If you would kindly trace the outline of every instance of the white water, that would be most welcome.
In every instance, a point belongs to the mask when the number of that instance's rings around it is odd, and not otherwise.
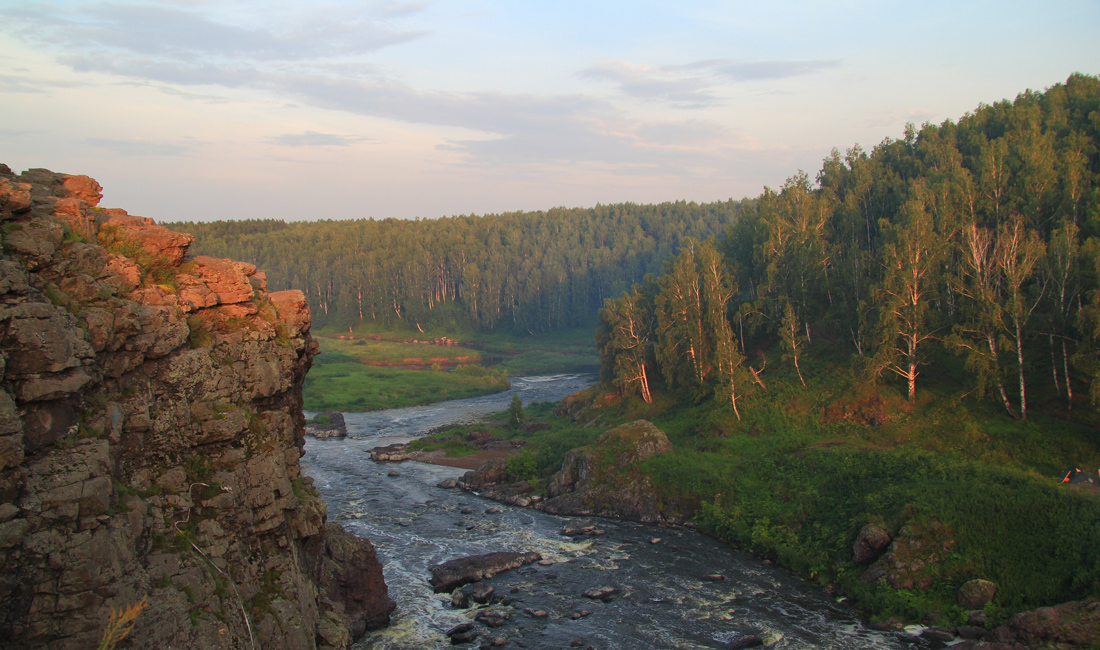
[[[440,480],[461,475],[463,470],[420,463],[376,464],[366,454],[371,447],[407,441],[443,424],[468,421],[506,409],[513,391],[530,401],[554,401],[591,383],[591,375],[560,375],[549,377],[513,378],[513,390],[486,397],[384,411],[344,414],[350,435],[344,440],[308,440],[303,465],[328,505],[330,519],[375,543],[392,598],[399,604],[390,627],[362,638],[355,648],[402,650],[452,647],[444,632],[459,623],[473,620],[476,609],[451,609],[449,594],[434,594],[427,582],[431,565],[458,557],[501,550],[536,551],[555,564],[549,566],[534,565],[498,575],[489,581],[498,594],[515,600],[508,605],[492,604],[493,609],[510,612],[514,622],[494,630],[478,625],[483,634],[470,648],[498,636],[510,638],[505,648],[569,648],[574,641],[606,650],[722,648],[748,633],[760,635],[778,649],[866,650],[928,647],[906,635],[884,634],[867,629],[850,610],[834,603],[827,594],[793,576],[696,532],[608,520],[594,520],[605,536],[570,539],[558,533],[568,519],[488,501],[470,493],[435,487]],[[614,585],[621,592],[608,604],[580,597],[588,588]],[[546,618],[531,618],[522,612],[526,608],[549,612]],[[701,576],[722,572],[725,582],[703,582]],[[583,609],[592,613],[575,621],[571,614]],[[500,514],[486,514],[489,507],[500,508]]]

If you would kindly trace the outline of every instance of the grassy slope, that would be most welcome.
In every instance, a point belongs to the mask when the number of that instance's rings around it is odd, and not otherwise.
[[[951,359],[939,360],[943,375],[922,375],[918,403],[910,406],[896,387],[867,385],[840,359],[809,355],[801,364],[810,385],[802,388],[791,369],[769,364],[766,392],[758,389],[742,401],[740,423],[728,408],[706,399],[691,407],[689,396],[660,395],[652,406],[633,399],[592,411],[609,424],[646,416],[669,434],[675,452],[649,461],[647,469],[665,490],[694,497],[702,505],[697,520],[703,529],[731,543],[758,551],[805,575],[839,585],[871,613],[917,619],[934,610],[958,622],[964,617],[955,601],[956,590],[964,581],[980,576],[1001,585],[990,613],[1000,614],[1100,593],[1100,496],[1058,485],[1054,477],[1068,464],[1095,471],[1100,467],[1100,436],[1095,428],[1057,416],[1062,407],[1033,387],[1034,404],[1046,401],[1049,414],[1034,413],[1026,423],[1009,419],[993,401],[961,396],[968,388],[955,384]],[[863,568],[852,565],[852,545],[862,525],[876,521],[895,535],[904,523],[939,519],[954,531],[957,542],[945,562],[926,571],[935,581],[933,588],[895,590],[862,582]],[[866,417],[843,417],[846,412],[886,421],[869,425]]]
[[[334,336],[344,333],[322,331],[316,334],[321,351],[307,377],[304,389],[305,407],[309,410],[369,410],[405,406],[484,395],[507,389],[509,385],[503,375],[530,375],[598,368],[591,329],[562,331],[551,335],[521,337],[498,334],[479,338],[469,346],[442,346],[386,340],[378,341],[362,338],[343,340]],[[369,331],[354,331],[355,336],[381,335],[398,339],[432,339],[444,336],[456,340],[470,333]],[[493,365],[493,372],[481,372],[481,363]],[[448,368],[463,365],[469,366],[452,372]],[[428,369],[434,364],[443,370]]]
[[[392,364],[436,364],[441,367],[470,363],[475,365],[481,359],[476,351],[456,346],[443,346],[357,339],[353,341],[336,339],[322,335],[317,338],[322,352],[307,376],[303,391],[306,410],[368,410],[415,405],[437,401],[472,397],[506,390],[510,385],[501,373],[492,373],[474,365],[452,371],[432,369],[416,370],[403,367],[386,367]]]

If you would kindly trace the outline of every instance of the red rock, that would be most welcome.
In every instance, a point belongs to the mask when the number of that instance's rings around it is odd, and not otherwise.
[[[102,198],[102,186],[96,181],[90,177],[85,175],[63,175],[62,186],[69,196],[79,200],[85,201],[88,205],[93,207],[97,206]]]
[[[256,268],[252,265],[224,259],[218,259],[205,256],[196,256],[193,261],[197,264],[196,274],[217,297],[219,304],[234,304],[249,301],[255,295],[252,287],[248,280],[248,270],[254,273]]]
[[[138,243],[148,254],[165,259],[171,266],[177,266],[182,263],[193,240],[191,235],[176,232],[155,224],[152,219],[127,214],[119,210],[109,210],[106,225],[118,228],[123,236]]]
[[[30,209],[31,205],[30,184],[4,178],[0,178],[0,213],[7,212],[15,214],[21,213]]]
[[[295,289],[276,292],[269,294],[268,298],[275,307],[280,321],[290,327],[286,335],[292,337],[309,330],[311,321],[311,313],[303,292]]]
[[[90,240],[95,236],[96,229],[94,219],[90,216],[87,202],[81,199],[73,198],[57,199],[54,207],[55,211],[54,216],[59,219],[69,224],[73,231]]]

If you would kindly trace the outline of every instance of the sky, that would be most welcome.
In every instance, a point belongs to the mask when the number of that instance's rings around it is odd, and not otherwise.
[[[1029,89],[1043,90],[1075,73],[1100,74],[1100,1],[1048,2],[728,1],[350,0],[328,1],[124,0],[0,1],[0,161],[17,172],[35,167],[94,177],[105,187],[103,204],[159,220],[425,218],[628,202],[711,201],[751,197],[804,169],[812,178],[832,149],[871,148],[887,138],[901,138],[907,123],[941,122]]]

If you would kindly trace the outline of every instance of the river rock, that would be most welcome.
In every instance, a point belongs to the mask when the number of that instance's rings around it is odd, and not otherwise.
[[[853,546],[853,561],[858,567],[870,564],[878,558],[891,542],[889,534],[882,528],[874,524],[868,524],[861,529]]]
[[[456,480],[452,478],[447,478],[437,484],[437,487],[444,489],[452,489],[457,488],[458,484]]]
[[[702,576],[701,580],[705,582],[717,582],[725,580],[725,575],[716,573]]]
[[[587,590],[582,593],[582,596],[588,598],[595,600],[599,600],[603,602],[609,602],[619,591],[617,588],[609,586],[593,588]]]
[[[511,620],[511,615],[503,612],[482,609],[478,611],[475,616],[475,620],[491,628],[501,627]]]
[[[997,585],[990,581],[979,579],[974,579],[963,584],[958,591],[957,598],[960,606],[967,610],[976,610],[982,608],[994,598],[997,589]]]
[[[931,626],[922,631],[920,636],[927,639],[946,643],[955,639],[956,635],[954,628],[949,628],[937,626]]]
[[[487,604],[491,600],[495,590],[492,586],[487,585],[483,583],[478,583],[473,586],[471,590],[470,596],[473,601],[479,604]]]
[[[989,632],[983,628],[969,625],[961,625],[954,629],[960,638],[972,640],[983,639]]]
[[[590,535],[596,535],[598,530],[595,525],[583,522],[572,522],[567,524],[561,529],[560,534],[564,536],[571,537]]]
[[[496,458],[488,461],[475,470],[468,472],[459,479],[459,485],[465,489],[473,491],[479,491],[505,482],[508,475],[506,459]]]
[[[325,411],[319,413],[311,420],[306,423],[305,434],[318,438],[341,438],[346,437],[347,431],[343,413],[336,411]]]
[[[535,552],[497,552],[454,559],[431,567],[432,576],[429,582],[436,593],[448,592],[460,586],[485,579],[502,572],[536,562],[541,559],[541,555]]]
[[[397,462],[407,460],[411,458],[411,453],[405,451],[408,444],[402,443],[396,443],[390,445],[372,448],[369,452],[373,460],[381,462]]]
[[[764,646],[764,639],[757,635],[748,635],[735,640],[726,648],[729,650],[743,650],[749,648]]]
[[[980,627],[987,627],[989,620],[988,614],[983,610],[979,609],[980,610],[972,610],[967,613],[967,624],[971,626]]]
[[[477,638],[479,634],[474,628],[473,623],[463,623],[449,629],[446,634],[450,639],[452,645],[458,645],[471,642]]]

